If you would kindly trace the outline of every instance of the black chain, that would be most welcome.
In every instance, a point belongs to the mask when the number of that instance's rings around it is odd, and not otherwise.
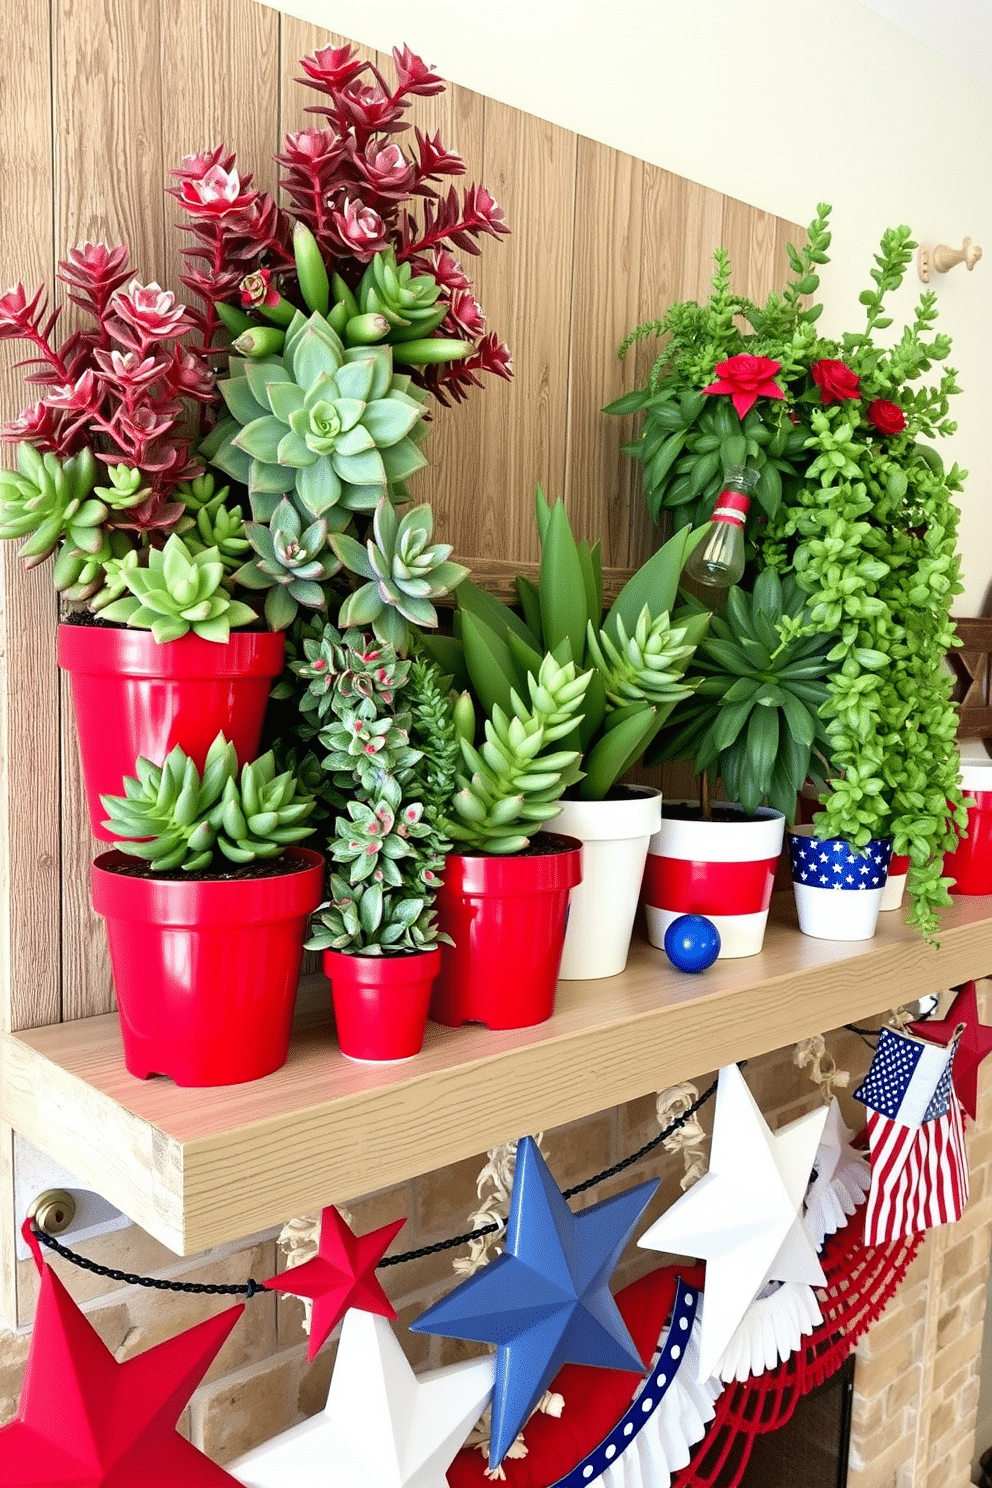
[[[141,1276],[101,1265],[63,1246],[52,1236],[40,1230],[32,1219],[32,1231],[41,1244],[75,1265],[96,1275],[127,1284],[158,1290],[194,1294],[242,1296],[249,1299],[267,1288],[250,1277],[246,1283],[229,1285],[186,1283]],[[670,1125],[639,1149],[609,1168],[563,1192],[562,1197],[567,1200],[624,1171],[652,1151],[682,1128],[716,1093],[718,1081],[714,1081],[679,1117],[674,1118]],[[474,1230],[424,1247],[381,1259],[377,1268],[394,1266],[459,1247],[475,1239],[499,1232],[503,1225],[491,1223]],[[740,1061],[742,1067],[748,1062]]]

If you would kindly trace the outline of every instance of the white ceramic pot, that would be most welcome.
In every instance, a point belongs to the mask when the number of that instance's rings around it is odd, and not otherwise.
[[[901,909],[908,875],[908,857],[897,857],[893,854],[890,860],[889,869],[880,905],[881,913]]]
[[[777,863],[782,849],[785,821],[783,814],[770,808],[760,808],[753,818],[745,816],[741,807],[715,803],[714,810],[722,814],[733,813],[733,819],[707,822],[662,814],[661,826],[650,843],[643,892],[650,943],[663,948],[666,929],[676,917],[691,913],[705,916],[716,926],[721,938],[720,958],[728,959],[755,955],[761,950]],[[672,803],[667,810],[688,804]]]
[[[812,827],[797,826],[790,831],[789,843],[794,889],[801,932],[813,938],[843,941],[865,940],[874,937],[886,879],[891,849],[891,839],[872,840],[864,849],[856,849],[843,838],[821,840],[814,837]]]
[[[619,974],[625,968],[649,842],[661,819],[661,792],[649,787],[627,786],[621,799],[597,801],[563,800],[561,814],[546,825],[546,829],[580,839],[583,844],[583,881],[572,890],[560,977],[569,980],[604,978]]]

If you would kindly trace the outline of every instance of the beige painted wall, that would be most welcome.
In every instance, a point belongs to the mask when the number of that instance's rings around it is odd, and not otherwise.
[[[406,42],[453,80],[790,220],[807,222],[821,199],[834,205],[835,256],[824,280],[826,329],[857,328],[858,302],[880,234],[887,225],[907,222],[921,242],[959,245],[965,234],[986,245],[990,257],[969,276],[961,267],[937,284],[943,330],[952,335],[964,394],[957,402],[958,435],[943,448],[972,474],[963,502],[962,542],[966,584],[957,612],[979,614],[992,578],[992,461],[987,431],[991,412],[988,351],[992,343],[992,89],[855,0],[694,0],[615,0],[607,8],[590,0],[502,0],[436,0],[413,9],[405,0],[384,0],[359,10],[348,0],[275,0],[278,6],[382,48]],[[921,287],[913,272],[897,302],[905,314]]]

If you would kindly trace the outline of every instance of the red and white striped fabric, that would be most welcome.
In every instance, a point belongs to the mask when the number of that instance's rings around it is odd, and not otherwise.
[[[969,1178],[962,1109],[950,1079],[956,1041],[945,1048],[883,1028],[870,1072],[855,1096],[868,1106],[867,1126],[872,1172],[865,1221],[865,1242],[870,1245],[884,1244],[960,1218],[968,1199]]]
[[[760,808],[754,819],[745,817],[738,807],[717,806],[719,813],[737,812],[736,819],[706,822],[665,815],[673,808],[665,803],[660,830],[652,837],[646,862],[642,894],[650,943],[663,948],[665,932],[673,920],[684,914],[699,914],[711,920],[721,936],[721,958],[750,957],[761,950],[774,878],[784,836],[784,816],[768,808]]]

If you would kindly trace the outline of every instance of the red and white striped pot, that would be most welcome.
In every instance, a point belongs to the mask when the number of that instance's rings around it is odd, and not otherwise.
[[[691,803],[664,803],[661,827],[650,842],[642,892],[651,944],[663,948],[665,931],[674,919],[688,913],[706,916],[716,926],[721,938],[720,958],[741,958],[759,953],[762,946],[775,873],[784,838],[785,817],[771,808],[759,808],[754,817],[746,817],[741,807],[716,803],[714,811],[728,820],[703,821],[674,814],[695,809]]]

